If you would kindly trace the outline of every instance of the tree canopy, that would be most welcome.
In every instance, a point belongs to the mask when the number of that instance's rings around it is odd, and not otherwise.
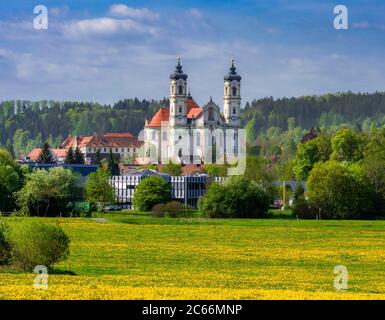
[[[171,185],[166,181],[162,178],[157,176],[152,176],[144,179],[138,184],[135,190],[133,201],[134,209],[141,211],[149,211],[157,204],[170,202],[171,198]]]

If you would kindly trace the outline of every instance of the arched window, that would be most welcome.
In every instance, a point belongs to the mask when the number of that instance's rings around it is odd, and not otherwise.
[[[209,115],[208,119],[209,121],[213,121],[214,120],[213,117],[213,112],[211,108],[209,111]]]
[[[233,114],[236,114],[236,110],[237,109],[233,108]]]
[[[179,113],[182,113],[182,108],[183,107],[179,106]]]
[[[236,96],[237,94],[237,89],[238,88],[234,87],[233,86],[232,91],[233,96]]]
[[[178,93],[179,95],[183,95],[183,86],[181,85],[179,85],[178,89]]]

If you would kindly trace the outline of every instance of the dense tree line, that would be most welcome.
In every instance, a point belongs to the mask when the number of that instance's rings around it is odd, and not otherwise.
[[[23,101],[5,101],[0,104],[0,145],[4,146],[17,157],[28,152],[35,147],[41,146],[44,142],[48,142],[52,147],[57,147],[69,134],[76,135],[82,135],[103,134],[107,132],[130,132],[136,135],[143,129],[145,119],[149,118],[162,106],[167,105],[167,100],[155,101],[132,99],[127,99],[117,102],[113,106],[94,103],[43,101],[39,102]]]
[[[374,124],[381,125],[385,123],[385,93],[378,92],[370,94],[355,93],[347,92],[349,93],[330,94],[319,96],[307,96],[296,98],[288,98],[276,99],[269,97],[257,100],[247,103],[242,113],[242,118],[245,123],[255,118],[254,126],[258,132],[265,131],[271,127],[277,127],[285,131],[287,130],[289,125],[287,121],[288,118],[293,118],[297,126],[306,129],[317,126],[326,127],[343,123],[350,123],[354,124],[358,127],[363,125],[366,119],[366,126]],[[370,121],[374,123],[367,123]]]
[[[84,135],[101,134],[107,132],[130,132],[136,135],[142,130],[145,120],[150,118],[162,106],[168,105],[167,99],[146,101],[135,98],[118,101],[112,106],[89,102],[69,102],[47,101],[36,102],[26,101],[5,101],[0,104],[0,145],[4,146],[17,157],[46,142],[53,147],[57,147],[69,134],[78,135]],[[296,145],[304,134],[304,130],[317,126],[324,130],[332,130],[336,131],[343,126],[352,128],[356,131],[368,131],[375,127],[382,127],[385,123],[385,93],[360,94],[347,93],[276,99],[270,97],[247,102],[241,113],[243,123],[247,130],[249,142],[258,144],[263,155],[274,155],[283,151],[288,154],[288,159],[294,155]],[[279,143],[286,132],[290,132],[290,137],[286,138],[284,149]]]

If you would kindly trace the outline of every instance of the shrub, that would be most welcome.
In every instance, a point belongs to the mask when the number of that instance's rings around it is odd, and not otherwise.
[[[19,268],[24,271],[31,271],[38,265],[45,265],[49,270],[53,270],[55,263],[66,259],[69,254],[69,249],[70,239],[60,226],[49,224],[34,220],[17,221],[13,226],[10,233],[10,242],[12,247],[11,251],[12,255],[12,262]]]
[[[293,213],[292,209],[287,209],[283,210],[279,209],[269,209],[267,213],[264,217],[264,218],[271,219],[293,219]]]
[[[184,210],[184,205],[177,201],[173,201],[166,203],[164,206],[164,210],[170,217],[174,218],[178,217],[178,212],[180,212]]]
[[[0,220],[0,265],[3,265],[8,263],[10,259],[11,255],[11,246],[8,240],[8,236],[9,228],[5,221],[4,220]]]
[[[310,202],[306,200],[304,196],[299,196],[295,201],[293,207],[293,214],[300,219],[315,219],[317,215],[318,212],[314,206],[312,206]]]
[[[164,217],[165,213],[164,212],[164,206],[166,205],[159,203],[161,204],[157,204],[152,208],[151,213],[152,217],[160,218]]]
[[[152,176],[142,180],[136,188],[134,195],[133,203],[135,210],[144,211],[149,211],[157,204],[162,203],[166,203],[171,200],[171,185],[166,181],[162,178],[157,176]]]
[[[268,194],[254,181],[249,181],[246,177],[240,176],[234,176],[225,183],[223,184],[213,183],[206,194],[199,203],[199,208],[201,212],[211,217],[236,217],[240,218],[253,217],[261,217],[266,213],[272,200]]]

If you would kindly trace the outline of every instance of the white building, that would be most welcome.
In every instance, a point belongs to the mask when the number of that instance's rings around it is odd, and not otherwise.
[[[241,77],[237,73],[233,60],[228,74],[224,78],[224,91],[223,114],[220,107],[210,98],[209,102],[201,108],[190,95],[187,84],[187,76],[183,71],[179,58],[175,71],[170,77],[170,105],[160,109],[145,125],[144,132],[144,139],[146,151],[146,155],[151,163],[166,163],[170,160],[187,164],[213,163],[214,162],[221,163],[233,155],[236,156],[238,140],[238,130],[241,125],[240,117],[241,97]]]

